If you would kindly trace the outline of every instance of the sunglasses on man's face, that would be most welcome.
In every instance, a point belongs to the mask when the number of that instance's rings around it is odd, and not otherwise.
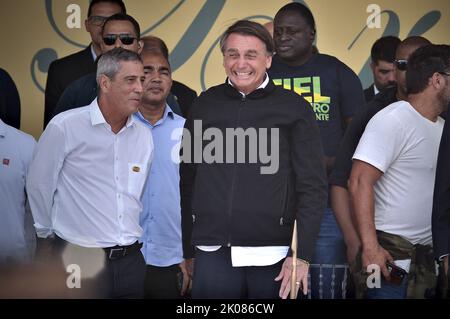
[[[400,60],[395,60],[395,64],[398,70],[403,71],[405,71],[407,67],[408,61],[409,60],[403,59],[398,59]]]
[[[88,19],[89,23],[96,26],[100,27],[104,24],[108,17],[98,16],[90,16]]]
[[[118,38],[119,38],[123,45],[131,45],[134,41],[136,38],[131,36],[128,34],[119,34],[121,35],[113,34],[109,34],[104,37],[103,38],[104,43],[109,46],[114,45],[117,39]]]

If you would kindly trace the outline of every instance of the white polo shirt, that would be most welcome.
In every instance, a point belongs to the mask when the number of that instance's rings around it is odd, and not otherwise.
[[[104,248],[119,245],[130,245],[141,237],[142,229],[139,224],[139,216],[142,210],[141,197],[153,156],[153,141],[151,132],[139,121],[130,116],[126,124],[117,134],[113,133],[110,126],[106,121],[95,99],[90,105],[61,113],[51,120],[40,139],[28,175],[27,190],[38,236],[45,238],[53,233],[69,242],[84,247]]]
[[[31,256],[33,252],[35,244],[35,233],[33,228],[26,225],[32,225],[32,221],[30,211],[26,207],[27,198],[25,190],[26,176],[36,143],[33,137],[18,130],[6,124],[0,120],[0,263],[6,259],[21,260],[28,260]]]

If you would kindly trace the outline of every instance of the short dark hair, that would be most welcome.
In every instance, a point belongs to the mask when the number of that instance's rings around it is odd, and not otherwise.
[[[433,76],[434,73],[439,72],[448,71],[450,64],[450,45],[435,45],[431,44],[417,49],[413,52],[408,61],[406,72],[406,85],[408,94],[416,94],[422,92],[427,87],[429,79]]]
[[[134,18],[127,14],[117,13],[119,14],[115,14],[106,19],[103,25],[102,31],[102,35],[103,35],[105,28],[108,23],[112,21],[128,21],[132,24],[135,31],[136,32],[137,40],[140,40],[140,27],[138,23]]]
[[[169,53],[168,49],[165,43],[162,39],[155,36],[150,35],[141,38],[144,44],[143,51],[148,52],[150,52],[161,53],[168,61]]]
[[[99,3],[108,2],[106,3],[117,4],[121,9],[121,13],[126,14],[126,8],[124,2],[121,0],[91,0],[89,6],[88,11],[88,15],[86,16],[90,17],[91,15],[93,6]]]
[[[220,47],[223,54],[225,50],[225,45],[226,41],[231,34],[236,33],[241,35],[257,37],[259,39],[265,44],[267,53],[272,56],[274,51],[274,46],[272,37],[266,28],[260,24],[252,21],[246,20],[239,20],[227,29],[222,36],[220,40]]]
[[[293,12],[298,14],[302,16],[305,20],[308,26],[313,30],[314,34],[316,33],[316,26],[314,17],[311,11],[308,7],[301,3],[296,2],[292,2],[287,4],[281,8],[279,10],[276,14],[276,16],[282,13],[287,12]]]
[[[373,43],[371,50],[371,59],[373,63],[377,63],[380,61],[385,61],[392,64],[395,60],[396,52],[397,48],[401,42],[399,38],[395,36],[386,36],[380,38]]]

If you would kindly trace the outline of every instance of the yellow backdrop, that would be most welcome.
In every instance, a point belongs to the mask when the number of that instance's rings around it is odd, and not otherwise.
[[[0,53],[0,66],[8,71],[15,81],[21,97],[22,111],[22,129],[38,138],[42,131],[44,100],[43,90],[46,80],[48,65],[52,60],[77,51],[89,43],[89,35],[83,28],[89,0],[0,0],[0,38],[2,43]],[[217,46],[217,39],[228,26],[238,19],[247,18],[264,23],[270,21],[280,7],[291,1],[273,0],[125,0],[128,12],[138,20],[143,34],[153,34],[164,39],[171,52],[170,60],[175,71],[173,77],[200,92],[205,88],[222,82],[225,78],[220,51]],[[450,0],[379,0],[375,3],[381,11],[379,26],[372,20],[374,28],[365,27],[368,17],[377,12],[367,8],[374,0],[304,0],[315,16],[317,27],[317,45],[320,52],[335,55],[358,73],[365,87],[372,83],[367,67],[371,44],[382,35],[396,35],[403,39],[409,35],[423,35],[435,43],[450,43],[449,23]],[[81,28],[76,27],[76,10],[71,4],[79,6],[81,14]],[[67,24],[67,18],[73,23],[70,29]]]

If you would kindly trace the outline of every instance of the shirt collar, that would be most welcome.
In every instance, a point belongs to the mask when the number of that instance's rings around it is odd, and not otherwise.
[[[379,91],[377,88],[375,84],[373,86],[374,90],[374,94],[376,95],[380,92]]]
[[[269,82],[269,77],[267,71],[265,74],[265,78],[261,85],[259,85],[256,89],[256,90],[261,89],[265,89]],[[227,80],[229,85],[235,87],[234,85],[229,78]],[[240,94],[245,97],[247,95],[240,91],[239,92]]]
[[[5,137],[7,134],[7,128],[5,123],[0,119],[0,135],[1,137]]]
[[[97,59],[97,56],[93,47],[92,42],[90,46],[92,56],[94,61],[98,60]]]
[[[90,105],[90,112],[91,124],[94,126],[100,124],[107,124],[109,125],[106,121],[99,107],[98,102],[98,98],[96,98]],[[135,124],[133,117],[134,116],[129,116],[127,120],[126,126],[127,128]]]
[[[143,115],[139,111],[135,113],[135,114],[140,121],[152,127],[154,127],[163,124],[166,120],[167,118],[174,119],[174,114],[172,110],[168,104],[166,103],[164,112],[163,117],[159,120],[153,125],[148,121],[145,119]]]

